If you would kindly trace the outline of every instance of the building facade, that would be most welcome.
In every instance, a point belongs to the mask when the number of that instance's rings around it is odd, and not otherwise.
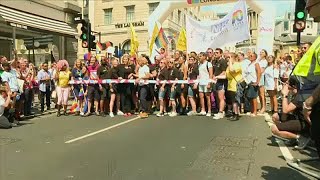
[[[139,50],[138,54],[149,54],[149,47],[148,20],[149,16],[158,6],[160,2],[158,1],[135,1],[113,0],[96,0],[89,3],[89,19],[95,32],[101,32],[101,36],[100,38],[102,43],[110,41],[125,53],[130,52],[130,23],[132,23],[135,29],[139,43]],[[169,41],[169,49],[175,49],[178,36],[181,29],[185,24],[186,15],[192,16],[196,19],[199,19],[200,7],[192,8],[177,9],[172,12],[162,26]],[[83,57],[84,50],[79,50],[79,58]]]
[[[58,1],[42,0],[22,0],[18,1],[6,0],[0,0],[0,54],[12,59],[12,50],[16,49],[19,57],[23,57],[28,59],[35,64],[38,65],[44,62],[49,62],[61,59],[68,59],[70,62],[77,58],[77,37],[78,35],[74,19],[81,10],[83,1],[71,0]]]
[[[285,53],[289,53],[293,54],[296,49],[297,51],[297,44],[296,46],[297,38],[297,33],[293,30],[294,20],[294,12],[288,12],[282,17],[277,17],[275,23],[275,31],[274,29],[275,36],[274,43],[273,52],[268,52],[274,54],[279,57]],[[236,45],[237,50],[245,52],[249,50],[255,51],[258,33],[258,24],[259,18],[258,14],[253,11],[249,8],[248,13],[250,28],[250,33],[251,37],[250,40],[245,41],[241,42]],[[308,15],[306,21],[306,26],[305,30],[301,34],[301,42],[313,42],[319,35],[319,23],[314,21],[314,19]]]

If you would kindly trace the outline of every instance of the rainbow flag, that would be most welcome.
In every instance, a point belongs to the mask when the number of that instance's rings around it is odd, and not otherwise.
[[[158,35],[155,40],[155,44],[156,44],[158,48],[165,47],[163,48],[167,48],[167,47],[169,43],[169,42],[167,38],[163,29],[164,28],[160,28]]]
[[[96,50],[97,52],[101,52],[103,49],[102,44],[99,42],[97,42],[96,45]]]
[[[187,3],[190,4],[196,4],[200,2],[200,0],[187,0]]]
[[[77,111],[78,105],[77,100],[75,99],[72,104],[71,108],[70,109],[70,113],[75,113]]]

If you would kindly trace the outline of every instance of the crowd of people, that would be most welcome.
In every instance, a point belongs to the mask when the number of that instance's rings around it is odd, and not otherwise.
[[[57,108],[57,116],[69,115],[68,104],[71,96],[77,100],[77,107],[74,114],[86,117],[94,114],[98,116],[130,116],[137,114],[142,118],[146,118],[155,111],[159,118],[167,115],[173,117],[180,115],[194,116],[195,115],[211,117],[215,119],[221,119],[225,117],[232,121],[236,121],[240,119],[242,113],[246,113],[253,117],[265,114],[267,110],[271,113],[275,124],[272,128],[273,134],[287,138],[298,139],[302,137],[299,133],[308,129],[310,122],[304,120],[302,113],[303,103],[294,99],[290,103],[287,99],[291,90],[295,94],[300,84],[290,75],[295,65],[312,44],[307,42],[297,52],[294,59],[288,53],[278,59],[263,49],[258,55],[254,52],[249,51],[245,53],[224,51],[219,48],[214,49],[208,48],[206,52],[192,52],[188,54],[182,51],[168,52],[162,47],[159,51],[159,55],[155,56],[153,64],[147,55],[136,58],[126,54],[119,59],[115,57],[103,57],[99,61],[94,55],[84,60],[75,60],[73,67],[69,67],[69,63],[65,60],[61,60],[51,63],[49,68],[48,63],[42,63],[38,69],[26,59],[19,59],[17,55],[14,60],[8,61],[5,56],[0,57],[1,68],[0,111],[1,118],[7,118],[10,123],[14,125],[20,119],[21,115],[30,116],[34,98],[34,94],[38,94],[42,112],[51,108],[52,98]],[[135,83],[96,83],[83,83],[83,80],[102,80],[105,79],[134,79]],[[266,97],[270,98],[270,109],[266,104]],[[151,83],[145,80],[158,80],[157,83]],[[290,114],[293,116],[283,116],[283,114]]]

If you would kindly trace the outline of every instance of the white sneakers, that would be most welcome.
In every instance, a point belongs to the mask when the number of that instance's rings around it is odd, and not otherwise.
[[[114,117],[114,113],[112,112],[110,112],[109,115],[112,119]]]
[[[198,113],[193,111],[189,111],[187,114],[187,116],[193,116],[198,114]]]
[[[213,118],[214,119],[216,120],[224,118],[225,115],[224,112],[220,112],[216,114],[215,114]]]
[[[123,112],[119,110],[117,113],[118,116],[123,116],[125,114]]]
[[[171,117],[176,117],[178,115],[177,112],[172,112],[168,115]]]

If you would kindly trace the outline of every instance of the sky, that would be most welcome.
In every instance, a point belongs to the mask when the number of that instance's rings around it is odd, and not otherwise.
[[[276,16],[282,16],[284,15],[286,11],[293,10],[295,5],[295,0],[265,0],[265,2],[270,3],[272,3],[276,8]],[[234,4],[235,3],[228,3],[230,4],[216,5],[210,6],[206,6],[201,9],[205,10],[203,11],[212,10],[218,13],[222,13],[227,12],[231,10]]]

